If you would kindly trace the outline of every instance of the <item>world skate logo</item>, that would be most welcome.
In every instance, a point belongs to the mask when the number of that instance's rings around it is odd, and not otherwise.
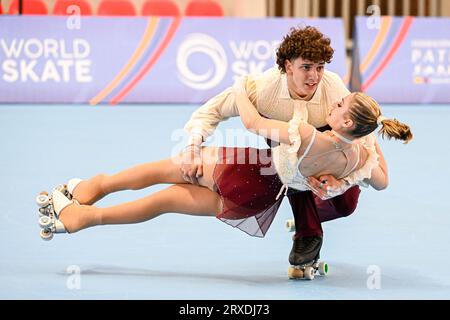
[[[189,35],[183,42],[178,49],[177,58],[177,66],[180,80],[186,85],[193,89],[206,90],[213,88],[221,82],[226,74],[227,68],[227,58],[224,49],[218,41],[208,35],[199,33],[195,33]]]
[[[71,82],[82,83],[89,83],[93,81],[91,73],[91,68],[92,62],[90,57],[91,49],[91,45],[89,41],[81,38],[77,38],[69,40],[65,39],[47,38],[14,38],[12,39],[0,39],[0,67],[1,79],[8,83],[14,83],[18,82],[27,83],[67,83]]]

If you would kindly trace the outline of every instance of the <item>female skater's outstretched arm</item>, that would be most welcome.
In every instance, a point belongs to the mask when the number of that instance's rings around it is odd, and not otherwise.
[[[246,129],[259,135],[277,142],[288,144],[292,143],[289,136],[289,123],[287,122],[271,119],[263,118],[258,112],[255,107],[249,99],[245,89],[245,77],[238,79],[234,84],[233,89],[235,96],[236,104],[238,108],[240,117]],[[300,137],[309,136],[315,128],[306,122],[302,122],[299,127]]]

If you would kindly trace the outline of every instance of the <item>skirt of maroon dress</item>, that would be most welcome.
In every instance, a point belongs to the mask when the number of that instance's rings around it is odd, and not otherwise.
[[[213,177],[217,188],[217,192],[221,197],[223,205],[223,210],[217,216],[217,218],[228,224],[241,230],[252,236],[264,237],[274,218],[281,203],[283,197],[276,199],[279,192],[283,185],[278,176],[272,162],[271,149],[266,149],[227,147],[219,148],[219,156],[214,170]]]

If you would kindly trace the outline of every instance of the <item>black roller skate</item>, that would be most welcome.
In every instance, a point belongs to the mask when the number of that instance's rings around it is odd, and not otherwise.
[[[321,275],[326,275],[328,272],[328,265],[324,262],[319,262],[321,248],[323,240],[322,236],[296,237],[294,235],[292,249],[289,256],[289,262],[291,265],[288,270],[288,277],[291,279],[305,279],[312,280],[317,272]],[[289,231],[292,231],[292,220],[289,220],[286,225]]]

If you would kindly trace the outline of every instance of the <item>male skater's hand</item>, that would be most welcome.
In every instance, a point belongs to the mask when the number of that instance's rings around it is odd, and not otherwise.
[[[320,199],[325,200],[329,199],[344,193],[350,186],[345,180],[341,179],[337,179],[331,175],[322,175],[317,179],[313,177],[308,177],[308,183],[312,190]]]
[[[180,169],[182,173],[184,180],[190,183],[195,185],[199,185],[198,178],[203,175],[203,171],[201,150],[201,146],[189,145],[185,150],[182,155],[182,161]]]

